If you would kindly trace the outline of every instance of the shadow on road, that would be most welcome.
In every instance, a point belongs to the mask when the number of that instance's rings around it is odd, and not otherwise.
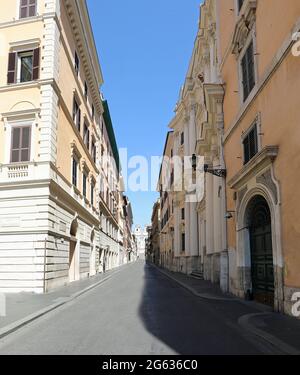
[[[175,352],[182,355],[197,355],[201,354],[205,355],[216,354],[224,355],[229,354],[262,354],[259,350],[242,335],[236,327],[226,320],[226,316],[222,317],[222,306],[219,304],[208,303],[197,298],[163,275],[158,270],[145,263],[144,272],[144,286],[142,300],[139,309],[139,314],[146,329],[161,342],[168,346]]]

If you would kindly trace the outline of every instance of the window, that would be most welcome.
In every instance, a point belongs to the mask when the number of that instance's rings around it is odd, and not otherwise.
[[[80,62],[79,57],[76,51],[75,52],[75,63],[74,67],[76,72],[77,77],[79,74],[80,66]]]
[[[245,53],[244,57],[243,57],[241,62],[243,85],[243,91],[244,101],[247,99],[250,93],[255,85],[255,80],[254,61],[254,57],[253,42],[251,42]]]
[[[181,219],[184,220],[185,220],[185,208],[182,208],[181,213]]]
[[[238,0],[238,10],[240,11],[243,5],[244,0]]]
[[[87,82],[85,82],[84,89],[84,94],[86,101],[88,98],[88,87]]]
[[[32,51],[30,52],[22,53],[18,55],[19,59],[20,73],[20,82],[28,82],[32,81],[33,75],[33,53]]]
[[[13,127],[12,130],[11,154],[11,163],[26,162],[30,161],[30,153],[31,131],[31,127]]]
[[[85,122],[84,126],[84,130],[83,139],[85,144],[89,151],[90,145],[90,132],[88,128],[88,126]]]
[[[78,177],[78,162],[73,156],[72,165],[72,184],[76,187],[77,187]]]
[[[185,250],[185,233],[182,233],[182,237],[181,242],[182,240],[181,246],[182,244],[181,248],[183,253]]]
[[[181,145],[185,144],[184,143],[184,132],[182,132],[181,135]]]
[[[32,17],[36,16],[37,10],[37,0],[20,0],[20,16],[21,20],[23,18]]]
[[[245,137],[243,141],[244,155],[244,164],[247,164],[258,152],[258,143],[257,128],[257,124],[255,124]]]
[[[75,97],[74,96],[73,103],[73,120],[79,132],[80,132],[81,126],[81,111],[79,107],[78,103]]]
[[[85,172],[83,174],[83,195],[86,199],[87,195],[87,176]]]
[[[96,147],[94,139],[92,139],[91,148],[91,155],[94,162],[95,164],[96,162]]]
[[[90,197],[91,195],[90,201],[91,199],[91,204],[94,205],[94,196],[95,184],[92,180],[91,185],[91,192]]]
[[[37,49],[17,53],[15,52],[10,52],[9,54],[7,82],[9,84],[17,83],[22,82],[20,83],[28,82],[39,79],[40,54],[40,48],[35,48]]]

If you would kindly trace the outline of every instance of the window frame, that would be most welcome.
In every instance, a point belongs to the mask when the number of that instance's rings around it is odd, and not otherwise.
[[[27,50],[25,51],[21,51],[17,52],[17,83],[25,83],[32,82],[33,80],[34,61],[34,50]],[[32,64],[31,79],[28,81],[23,81],[21,80],[22,72],[22,58],[24,57],[28,57],[31,56],[32,58]]]
[[[261,148],[261,139],[260,135],[261,133],[261,129],[260,116],[258,115],[246,132],[243,133],[241,139],[242,149],[243,157],[242,155],[243,165],[249,164],[248,163],[260,152]],[[256,127],[256,153],[246,161],[245,154],[245,142],[247,138],[248,138],[255,127]]]
[[[74,69],[76,73],[76,76],[79,77],[80,69],[80,58],[76,50],[75,49],[74,58]]]
[[[32,148],[31,150],[32,142],[32,125],[25,124],[27,125],[12,125],[10,131],[11,135],[9,136],[11,137],[10,144],[10,152],[9,163],[12,164],[25,164],[30,162],[31,160],[31,156]],[[24,129],[29,129],[29,135],[28,148],[24,148],[20,147],[18,149],[14,149],[13,146],[13,133],[14,129],[21,129],[21,132],[19,142],[19,146],[22,146],[22,138],[21,134],[22,134]],[[18,161],[12,161],[12,159],[13,151],[14,151],[18,150],[19,154],[19,156]],[[23,150],[28,150],[28,160],[20,160],[22,159],[21,155]]]
[[[76,155],[73,155],[72,158],[72,186],[78,189],[78,185],[79,179],[78,180],[79,174],[79,161]],[[74,161],[76,164],[76,169],[74,169]],[[74,170],[76,170],[76,176],[74,176]],[[76,182],[74,179],[74,178],[76,178]],[[75,183],[73,182],[75,181]]]
[[[254,23],[252,30],[250,31],[244,46],[243,48],[238,55],[237,64],[239,87],[239,88],[240,105],[246,107],[253,97],[255,92],[255,90],[258,84],[258,60],[256,50],[257,52],[257,43],[255,33],[256,24]],[[242,60],[252,41],[253,45],[253,56],[254,74],[254,78],[255,82],[254,86],[245,100],[244,97],[243,75],[242,66]]]
[[[34,7],[35,5],[35,14],[32,16],[29,15],[29,10],[30,6],[29,3],[26,7],[27,7],[27,15],[25,17],[21,17],[21,9],[25,7],[25,6],[22,6],[22,0],[19,0],[17,3],[17,12],[18,16],[17,19],[22,20],[29,19],[27,18],[32,18],[38,16],[38,0],[34,0],[35,2]]]

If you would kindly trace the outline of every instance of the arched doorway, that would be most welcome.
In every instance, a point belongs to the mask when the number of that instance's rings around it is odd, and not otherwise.
[[[72,223],[70,229],[70,237],[69,258],[69,282],[71,282],[75,281],[77,277],[76,272],[77,263],[76,260],[76,255],[77,241],[78,243],[77,237],[78,223],[76,218]]]
[[[251,268],[252,290],[253,298],[258,301],[273,306],[274,304],[274,262],[273,257],[272,234],[271,212],[267,202],[262,196],[256,196],[249,202],[248,214],[249,232],[251,259]]]

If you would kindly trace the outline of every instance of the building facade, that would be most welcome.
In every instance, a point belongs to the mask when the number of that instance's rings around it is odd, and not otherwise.
[[[239,2],[227,0],[227,2],[217,1],[220,21],[220,57],[221,75],[227,87],[224,102],[224,148],[227,171],[227,206],[229,211],[233,211],[232,219],[228,221],[228,246],[231,272],[229,281],[230,291],[242,297],[247,296],[271,305],[278,311],[291,312],[293,294],[300,291],[300,255],[298,243],[300,239],[299,200],[295,187],[298,181],[296,171],[299,167],[299,125],[300,115],[297,94],[300,84],[299,74],[300,70],[299,58],[293,55],[293,34],[300,30],[300,1],[292,0],[283,3],[277,0],[273,1],[271,8],[265,1],[252,1],[246,0]],[[224,9],[228,6],[232,7],[233,11],[230,17],[226,17]]]
[[[0,292],[32,292],[41,293],[116,266],[119,262],[120,241],[119,216],[120,207],[119,166],[118,154],[107,103],[99,92],[103,79],[85,1],[71,0],[40,0],[24,1],[14,0],[7,2],[1,1],[3,6],[0,17],[1,38],[0,77],[0,183]]]
[[[137,225],[134,230],[134,233],[133,231],[136,240],[137,252],[138,257],[144,258],[145,257],[146,245],[146,240],[148,236],[147,228],[139,225]]]
[[[172,158],[174,154],[174,135],[173,131],[169,131],[167,135],[163,155],[163,160],[160,172],[158,185],[158,189],[160,192],[160,214],[161,218],[160,223],[160,232],[159,251],[160,255],[159,262],[160,266],[172,270],[174,265],[174,166]]]
[[[189,193],[185,186],[172,192],[174,200],[174,262],[163,262],[161,266],[189,274],[195,271],[206,279],[219,284],[222,289],[242,298],[253,299],[272,306],[275,310],[292,314],[293,297],[300,289],[299,214],[299,201],[296,188],[299,163],[299,107],[297,103],[297,90],[300,86],[299,76],[299,53],[294,40],[300,29],[300,3],[295,0],[284,2],[273,0],[271,8],[267,1],[251,0],[206,0],[201,6],[199,27],[189,68],[170,127],[173,131],[173,154],[182,159],[191,159],[191,163],[184,164],[183,180],[198,173],[196,202],[189,202]],[[175,170],[175,184],[183,179]]]

